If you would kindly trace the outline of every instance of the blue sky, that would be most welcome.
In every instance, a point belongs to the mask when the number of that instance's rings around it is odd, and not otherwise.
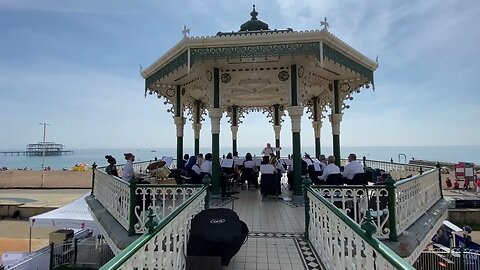
[[[451,1],[399,1],[387,0],[367,1],[279,1],[246,2],[242,1],[96,1],[0,0],[0,107],[4,110],[1,118],[0,149],[23,149],[26,144],[42,140],[42,128],[38,122],[52,123],[47,130],[47,139],[65,144],[68,148],[165,147],[175,145],[175,128],[172,117],[163,102],[152,96],[143,97],[144,82],[139,73],[139,66],[147,67],[181,39],[184,24],[190,28],[192,36],[213,35],[220,31],[238,30],[240,25],[250,18],[251,5],[256,4],[260,19],[268,23],[270,28],[302,30],[320,29],[320,21],[327,16],[332,33],[373,60],[378,54],[380,66],[375,74],[376,92],[365,89],[350,102],[351,108],[344,112],[341,135],[342,145],[351,146],[480,145],[480,93],[478,86],[480,55],[478,51],[480,7],[476,0]],[[263,114],[248,114],[239,130],[239,146],[258,146],[274,139],[273,129]],[[310,120],[305,116],[302,122],[302,145],[311,147],[314,143]],[[322,131],[322,145],[332,145],[330,122],[325,119]],[[221,145],[230,146],[230,130],[225,117],[222,121]],[[291,145],[290,121],[287,115],[282,132],[282,145]],[[202,144],[210,144],[210,124],[207,120],[203,126],[201,137]],[[185,127],[185,147],[193,147],[193,137],[189,121]]]

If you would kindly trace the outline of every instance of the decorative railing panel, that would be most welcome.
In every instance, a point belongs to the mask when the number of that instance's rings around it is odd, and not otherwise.
[[[439,180],[439,169],[433,169],[429,171],[417,176],[397,182],[395,183],[396,201],[396,219],[397,233],[400,234],[431,208],[442,196]]]
[[[414,268],[378,240],[371,235],[372,232],[367,233],[335,206],[309,187],[305,187],[308,206],[308,214],[309,224],[307,232],[309,240],[316,251],[325,269],[414,269]]]
[[[420,174],[424,171],[432,168],[433,167],[425,166],[413,165],[397,163],[388,162],[372,160],[365,160],[364,165],[373,169],[380,169],[390,173],[393,178],[397,180],[407,178],[408,176],[412,176]]]
[[[388,191],[385,185],[377,186],[317,186],[311,187],[314,191],[341,210],[349,217],[358,224],[361,224],[365,218],[366,211],[369,210],[373,218],[373,222],[377,230],[374,236],[383,239],[388,238],[390,231],[388,221],[389,217],[388,200]]]
[[[135,214],[137,222],[134,226],[136,233],[144,233],[148,230],[145,226],[148,219],[148,210],[152,209],[156,215],[157,222],[171,212],[203,187],[199,185],[184,185],[180,186],[176,185],[137,185],[135,193],[136,195],[136,199]]]
[[[94,169],[94,188],[93,193],[95,197],[112,216],[127,230],[129,229],[130,200],[130,183],[126,182],[121,179],[107,174],[102,170]]]
[[[415,268],[418,269],[439,270],[448,269],[475,270],[480,270],[480,251],[472,249],[464,248],[454,248],[450,249],[446,248],[442,249],[440,248],[433,248],[424,250],[414,264]]]
[[[204,209],[208,186],[205,186],[184,202],[172,212],[165,217],[156,228],[143,235],[101,268],[102,270],[111,269],[140,269],[144,270],[155,269],[169,269],[176,270],[185,269],[186,265],[186,251],[190,230],[192,218],[199,212]]]

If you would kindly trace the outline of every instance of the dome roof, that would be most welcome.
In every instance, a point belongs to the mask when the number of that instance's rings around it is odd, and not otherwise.
[[[241,31],[252,31],[269,30],[268,25],[268,24],[262,21],[257,19],[258,12],[256,12],[255,7],[255,5],[253,5],[253,9],[251,13],[249,14],[253,17],[250,20],[241,25],[240,30]]]

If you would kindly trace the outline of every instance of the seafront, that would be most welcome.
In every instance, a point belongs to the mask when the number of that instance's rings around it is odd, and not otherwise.
[[[66,188],[91,188],[91,172],[61,171],[33,171],[11,170],[0,171],[0,188]],[[43,176],[43,182],[42,179],[42,174]]]

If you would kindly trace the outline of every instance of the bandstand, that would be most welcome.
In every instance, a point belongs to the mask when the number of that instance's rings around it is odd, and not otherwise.
[[[281,145],[282,124],[287,111],[292,125],[293,166],[297,168],[301,167],[301,120],[305,108],[311,120],[315,139],[315,156],[320,155],[320,133],[323,123],[324,113],[327,113],[332,126],[333,146],[336,163],[340,164],[340,126],[344,110],[350,107],[345,102],[352,99],[353,93],[359,93],[361,89],[374,87],[373,73],[379,65],[365,56],[329,32],[327,19],[321,23],[323,30],[295,31],[290,28],[280,30],[270,29],[268,24],[260,20],[254,6],[250,20],[242,24],[239,31],[219,32],[214,36],[188,37],[189,30],[185,28],[183,39],[141,73],[145,80],[145,95],[149,94],[165,99],[165,104],[171,104],[171,111],[176,126],[177,144],[177,161],[182,160],[184,143],[183,135],[187,117],[193,123],[195,155],[199,153],[200,131],[205,116],[210,117],[213,161],[212,168],[212,184],[214,193],[219,193],[219,147],[220,121],[224,113],[229,119],[232,141],[232,151],[237,151],[237,133],[243,116],[250,111],[259,111],[266,112],[274,130],[276,148]],[[299,170],[294,170],[294,191],[297,196],[301,194],[301,175]]]

